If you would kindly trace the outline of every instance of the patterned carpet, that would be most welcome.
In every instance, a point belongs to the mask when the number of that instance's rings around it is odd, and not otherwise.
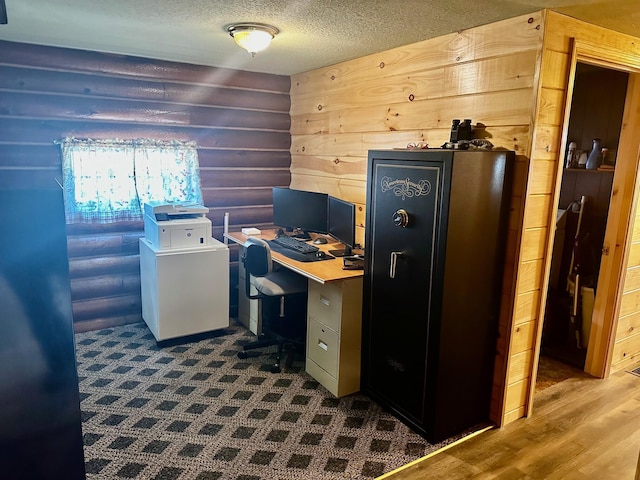
[[[279,374],[269,373],[269,356],[239,360],[236,355],[241,345],[255,338],[243,327],[235,324],[211,338],[185,344],[159,348],[145,324],[138,324],[78,334],[76,339],[87,474],[88,480],[129,478],[163,480],[214,479],[255,480],[266,479],[372,479],[403,465],[460,438],[453,438],[438,445],[431,445],[364,395],[356,394],[337,399],[304,372],[303,358]]]
[[[537,377],[536,382],[536,392],[539,392],[555,384],[571,378],[589,377],[590,376],[583,371],[559,360],[557,360],[547,355],[540,355],[539,360]]]

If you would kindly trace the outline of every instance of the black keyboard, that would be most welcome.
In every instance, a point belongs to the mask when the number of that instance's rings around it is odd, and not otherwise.
[[[283,247],[305,254],[318,252],[319,248],[313,245],[308,244],[304,242],[288,236],[279,236],[272,240],[271,242]]]

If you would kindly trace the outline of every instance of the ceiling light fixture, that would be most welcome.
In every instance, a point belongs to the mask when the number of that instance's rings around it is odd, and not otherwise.
[[[279,31],[277,28],[269,25],[256,23],[237,23],[227,26],[227,30],[234,39],[236,44],[248,51],[252,57],[258,52],[267,48],[272,40]]]

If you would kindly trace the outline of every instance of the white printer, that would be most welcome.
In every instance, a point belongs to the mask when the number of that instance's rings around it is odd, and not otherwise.
[[[144,203],[144,227],[145,237],[155,249],[169,249],[190,248],[206,246],[212,244],[212,223],[205,215],[209,212],[209,208],[196,204],[165,202],[155,202]]]
[[[158,342],[207,332],[229,327],[229,250],[227,245],[212,237],[212,223],[206,216],[209,209],[201,205],[180,203],[152,202],[144,204],[144,222],[145,238],[139,238],[142,317]]]

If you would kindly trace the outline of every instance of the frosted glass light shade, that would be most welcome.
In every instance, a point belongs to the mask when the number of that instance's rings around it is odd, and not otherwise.
[[[268,47],[271,41],[278,32],[277,28],[268,25],[260,24],[233,24],[226,29],[238,45],[249,52],[253,56],[258,52],[262,51]]]

